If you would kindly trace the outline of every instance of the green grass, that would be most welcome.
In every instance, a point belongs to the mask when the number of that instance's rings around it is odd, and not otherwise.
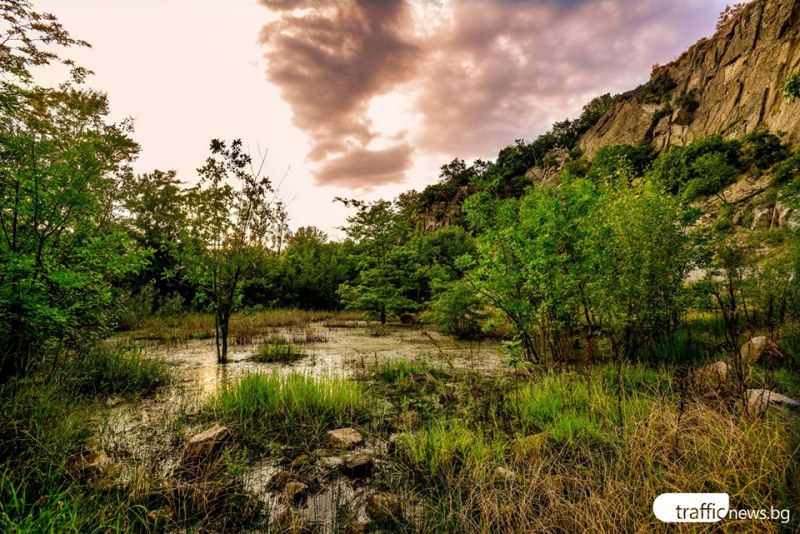
[[[295,361],[304,357],[305,353],[292,344],[270,342],[260,344],[255,353],[251,356],[251,360],[260,363],[290,363]]]
[[[100,346],[94,349],[74,356],[66,371],[68,383],[78,392],[84,395],[144,395],[152,393],[158,388],[168,383],[170,377],[164,359],[147,356],[143,348],[135,346]]]
[[[207,416],[232,426],[245,444],[254,449],[264,449],[275,442],[310,451],[319,445],[326,431],[339,427],[363,425],[369,421],[374,409],[375,401],[361,384],[338,378],[313,378],[302,374],[295,373],[285,376],[274,374],[250,374],[225,387],[209,400],[206,409]]]
[[[491,472],[491,468],[499,464],[507,453],[507,444],[500,439],[493,439],[480,430],[471,429],[458,419],[441,419],[416,432],[400,434],[397,442],[398,454],[402,459],[403,464],[414,477],[417,484],[427,490],[449,492],[456,492],[460,490],[453,482],[457,480],[469,481],[485,477]]]
[[[418,361],[395,360],[379,365],[375,372],[375,377],[379,384],[385,387],[390,394],[397,394],[414,392],[419,393],[435,390],[449,375],[445,370],[430,365],[424,362]]]

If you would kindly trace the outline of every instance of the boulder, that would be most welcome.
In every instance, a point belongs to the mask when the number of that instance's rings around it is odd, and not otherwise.
[[[752,215],[752,221],[750,229],[752,231],[758,229],[765,229],[769,228],[772,220],[773,212],[773,207],[760,207],[754,209]]]
[[[775,206],[775,211],[777,215],[777,227],[785,227],[789,225],[788,224],[794,210],[792,208],[784,206],[779,204]]]
[[[363,443],[364,439],[362,435],[356,430],[349,427],[332,430],[327,432],[323,442],[326,447],[334,449],[347,450]]]
[[[232,434],[229,428],[222,426],[217,423],[212,427],[191,437],[185,444],[183,454],[184,460],[213,459],[226,444],[230,442],[232,438]]]
[[[741,347],[740,352],[741,360],[743,365],[751,365],[757,362],[761,356],[768,344],[768,339],[764,336],[757,336],[752,338]]]
[[[399,523],[402,518],[402,509],[399,497],[391,493],[385,492],[376,492],[368,497],[365,509],[367,516],[378,525],[387,526]]]
[[[290,505],[297,504],[301,504],[307,498],[309,487],[305,483],[298,481],[290,481],[285,486],[282,493],[282,496],[285,502]]]
[[[726,383],[731,375],[732,370],[726,362],[722,361],[718,361],[707,365],[697,371],[695,375],[695,381],[698,386],[702,388],[712,388]]]
[[[748,406],[752,412],[759,414],[764,413],[770,405],[785,406],[796,410],[800,409],[800,402],[784,395],[767,389],[748,389],[746,393]]]
[[[352,453],[344,457],[341,467],[341,471],[346,475],[355,478],[366,478],[372,474],[374,466],[374,459],[370,453],[361,451]]]
[[[290,466],[289,464],[290,469],[295,470],[301,470],[311,464],[312,460],[310,456],[306,454],[301,454],[291,461]]]

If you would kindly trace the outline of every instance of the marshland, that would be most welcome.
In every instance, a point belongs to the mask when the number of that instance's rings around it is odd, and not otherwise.
[[[664,130],[713,112],[704,94],[682,79],[684,65],[721,42],[737,43],[749,19],[798,12],[792,0],[755,0],[724,11],[712,36],[669,65],[655,67],[648,82],[628,94],[598,96],[532,141],[519,140],[501,150],[494,161],[455,159],[441,167],[438,181],[390,200],[335,197],[347,216],[337,235],[313,226],[292,226],[280,184],[263,174],[266,158],[239,139],[212,139],[193,177],[156,169],[141,173],[131,165],[141,150],[129,120],[111,121],[108,95],[90,88],[90,73],[68,58],[71,51],[88,46],[28,1],[1,2],[0,68],[0,532],[264,532],[287,533],[446,532],[797,532],[800,527],[800,155],[794,132],[768,128],[766,97],[754,129],[717,131],[680,130],[682,143],[658,144]],[[732,510],[776,512],[770,517],[727,516],[709,524],[668,524],[654,513],[653,502],[663,493],[726,493]],[[620,118],[633,105],[647,112],[644,138],[607,140],[600,128]],[[800,63],[794,71],[781,69],[779,118],[800,111]],[[58,86],[39,85],[40,69],[57,67],[66,73]],[[797,43],[798,29],[788,25],[775,41]],[[777,46],[765,29],[758,50]],[[365,18],[376,14],[355,4]]]

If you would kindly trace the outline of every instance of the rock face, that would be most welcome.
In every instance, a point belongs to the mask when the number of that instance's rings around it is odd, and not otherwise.
[[[654,69],[653,80],[671,78],[677,86],[669,92],[671,107],[651,101],[644,86],[625,94],[578,143],[580,147],[590,158],[603,146],[616,143],[635,143],[647,139],[658,153],[674,145],[682,145],[700,137],[714,133],[734,137],[762,128],[775,132],[786,131],[788,140],[794,144],[800,143],[800,102],[784,99],[783,86],[789,76],[800,70],[800,0],[752,0],[710,38],[701,40],[670,64]],[[688,94],[693,90],[693,106],[677,100],[681,94]]]
[[[362,443],[364,439],[362,435],[355,429],[348,427],[328,431],[324,440],[324,445],[329,448],[347,450],[345,449],[350,449]]]

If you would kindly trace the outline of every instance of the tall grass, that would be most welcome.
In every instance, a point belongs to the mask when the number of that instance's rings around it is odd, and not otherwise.
[[[657,371],[637,366],[623,366],[618,380],[614,366],[595,368],[588,376],[572,371],[546,373],[503,394],[503,410],[469,419],[442,415],[419,430],[401,435],[396,444],[394,483],[398,488],[412,488],[423,497],[423,510],[416,519],[417,532],[670,532],[675,527],[658,522],[651,512],[654,497],[665,492],[725,492],[731,495],[731,507],[740,509],[783,508],[798,510],[800,490],[797,456],[800,449],[800,426],[780,412],[770,412],[767,417],[752,419],[697,398],[677,399],[670,390],[670,370]],[[800,524],[796,511],[793,523],[725,520],[714,527],[721,532],[765,532],[796,531]],[[497,467],[505,467],[516,474],[511,478],[497,474]],[[464,411],[478,413],[477,408],[467,405]]]
[[[245,444],[254,449],[262,449],[271,443],[278,442],[310,451],[319,445],[326,431],[339,427],[365,424],[369,420],[375,404],[363,386],[351,381],[335,378],[314,378],[301,374],[294,373],[284,376],[273,374],[250,374],[227,386],[208,401],[207,415],[234,427]]]
[[[88,351],[75,355],[65,371],[68,383],[77,391],[85,395],[97,395],[112,394],[116,395],[149,394],[169,382],[169,375],[164,359],[147,356],[143,348],[136,346],[112,346],[102,345]]]

